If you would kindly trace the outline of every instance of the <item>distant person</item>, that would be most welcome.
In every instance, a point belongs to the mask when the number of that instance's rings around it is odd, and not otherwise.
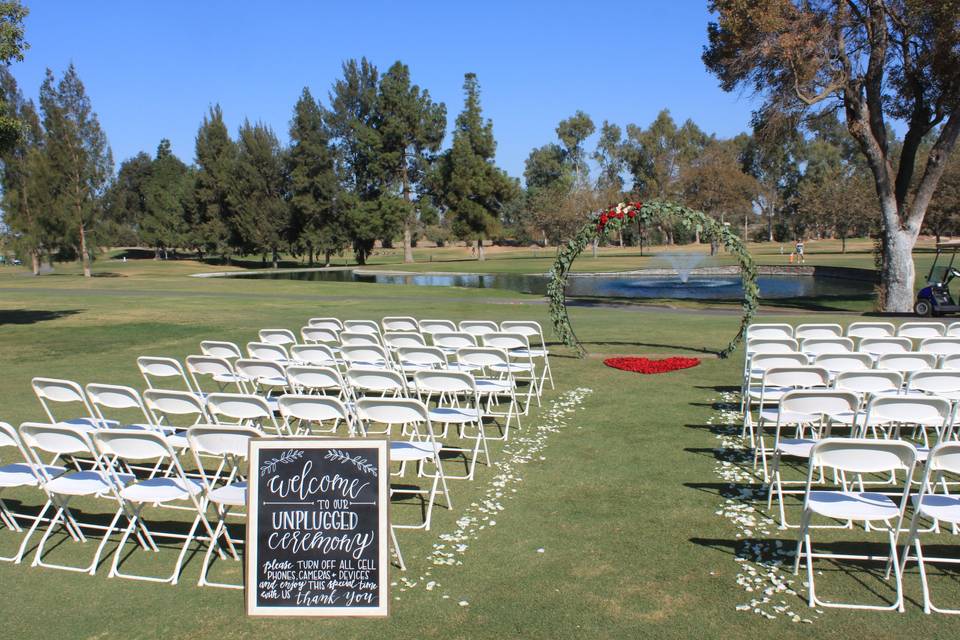
[[[801,264],[805,264],[804,247],[804,243],[802,239],[797,241],[796,245],[795,250],[797,257],[797,261]]]

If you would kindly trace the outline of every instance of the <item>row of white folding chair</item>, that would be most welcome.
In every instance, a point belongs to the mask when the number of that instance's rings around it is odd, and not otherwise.
[[[786,323],[755,323],[747,326],[746,339],[762,338],[766,339],[787,338],[824,338],[844,336],[857,339],[900,336],[915,339],[943,336],[960,337],[960,321],[948,324],[941,322],[919,321],[904,322],[898,325],[888,322],[871,322],[853,322],[844,329],[840,324],[817,324],[811,323],[794,326]]]

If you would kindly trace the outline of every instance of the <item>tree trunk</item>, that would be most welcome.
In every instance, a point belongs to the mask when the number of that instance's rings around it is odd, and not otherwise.
[[[40,269],[40,257],[39,253],[36,249],[32,249],[30,253],[31,259],[31,264],[33,275],[39,275]]]
[[[622,229],[618,231],[618,238],[619,248],[623,248],[624,244],[623,243],[623,238]]]
[[[403,237],[404,263],[413,263],[414,259],[412,249],[412,241],[411,224],[409,220],[404,220]]]
[[[324,266],[329,267],[331,263],[331,250],[327,249],[325,252],[325,262]]]
[[[846,253],[846,237],[844,234],[841,238],[841,253],[844,254]]]
[[[768,242],[774,242],[773,221],[774,215],[774,211],[772,207],[771,209],[768,218],[767,230],[768,234]]]
[[[155,250],[154,260],[160,260],[160,247],[156,245]]]
[[[699,244],[701,243],[700,230],[699,228],[695,228],[694,231],[694,244],[700,245]]]
[[[79,226],[81,262],[82,264],[84,277],[88,278],[92,277],[91,267],[87,245],[85,228],[82,219]]]
[[[314,249],[312,245],[310,245],[309,248],[309,259],[308,266],[313,267],[314,265]]]
[[[898,313],[911,313],[914,305],[914,290],[915,268],[912,256],[912,251],[916,238],[910,230],[900,228],[888,229],[883,233],[883,263],[881,269],[881,303],[884,311]]]
[[[272,249],[272,268],[276,270],[279,266],[279,258],[278,253],[276,249]]]
[[[485,256],[483,242],[483,238],[478,238],[477,243],[477,247],[478,261],[485,261]]]
[[[595,260],[598,256],[598,246],[599,240],[596,238],[594,238],[592,244],[592,255]]]

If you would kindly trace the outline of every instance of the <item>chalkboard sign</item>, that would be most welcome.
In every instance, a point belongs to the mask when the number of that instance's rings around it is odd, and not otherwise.
[[[316,438],[251,439],[250,443],[246,564],[246,606],[248,615],[267,616],[386,616],[388,612],[389,471],[386,440],[336,440]]]

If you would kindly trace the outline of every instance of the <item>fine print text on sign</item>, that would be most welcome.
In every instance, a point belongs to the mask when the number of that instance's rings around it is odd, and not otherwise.
[[[246,564],[246,606],[248,615],[276,616],[384,616],[388,614],[389,471],[386,440],[251,439],[250,454]]]

